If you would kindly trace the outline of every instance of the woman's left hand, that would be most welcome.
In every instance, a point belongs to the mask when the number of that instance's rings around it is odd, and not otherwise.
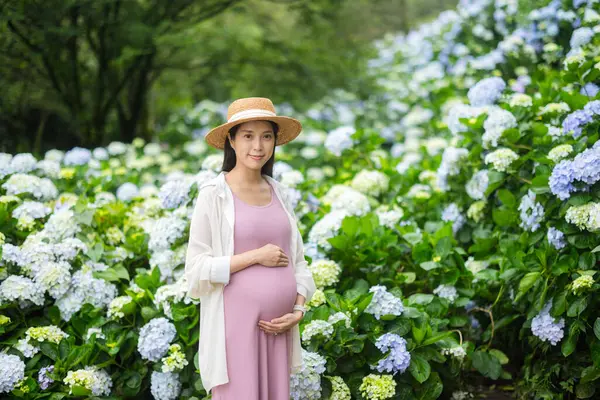
[[[288,313],[280,317],[272,319],[269,323],[269,321],[260,320],[258,323],[260,329],[269,334],[283,334],[294,326],[299,323],[302,318],[302,311],[292,313]]]

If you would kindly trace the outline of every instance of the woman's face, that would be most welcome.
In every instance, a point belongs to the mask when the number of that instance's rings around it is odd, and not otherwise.
[[[231,145],[236,154],[236,162],[241,163],[247,168],[252,169],[261,170],[262,166],[269,160],[273,153],[275,145],[275,137],[271,123],[267,121],[249,121],[241,124],[236,133],[234,140],[231,141]]]

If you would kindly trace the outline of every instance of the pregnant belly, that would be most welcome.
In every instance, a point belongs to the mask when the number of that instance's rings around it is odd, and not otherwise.
[[[275,318],[291,312],[296,299],[297,291],[296,282],[292,266],[280,267],[269,267],[259,264],[255,264],[233,274],[228,285],[224,289],[224,301],[225,307],[242,307],[259,318],[264,320]]]

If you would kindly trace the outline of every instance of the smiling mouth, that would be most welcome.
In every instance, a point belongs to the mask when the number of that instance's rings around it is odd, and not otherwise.
[[[251,155],[249,156],[255,159],[260,159],[264,157],[262,156],[253,156]]]

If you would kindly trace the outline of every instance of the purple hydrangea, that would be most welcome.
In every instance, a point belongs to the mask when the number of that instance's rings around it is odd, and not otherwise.
[[[600,90],[600,88],[596,85],[592,83],[586,83],[580,90],[580,94],[585,95],[589,97],[595,97]]]
[[[378,372],[390,372],[394,375],[399,372],[402,373],[410,366],[411,356],[406,347],[407,341],[398,335],[393,333],[386,333],[378,338],[375,344],[378,349],[382,352],[385,353],[389,351],[389,354],[378,362],[377,366],[370,368],[376,368]]]
[[[563,131],[566,133],[571,133],[574,138],[578,138],[582,132],[582,128],[586,125],[591,122],[592,118],[591,114],[583,110],[577,110],[567,116],[563,122]]]
[[[51,366],[43,367],[39,370],[38,377],[38,382],[40,386],[41,389],[44,390],[48,388],[53,382],[54,384],[54,380],[47,375],[48,373],[52,373],[54,369],[54,365],[49,365]]]

